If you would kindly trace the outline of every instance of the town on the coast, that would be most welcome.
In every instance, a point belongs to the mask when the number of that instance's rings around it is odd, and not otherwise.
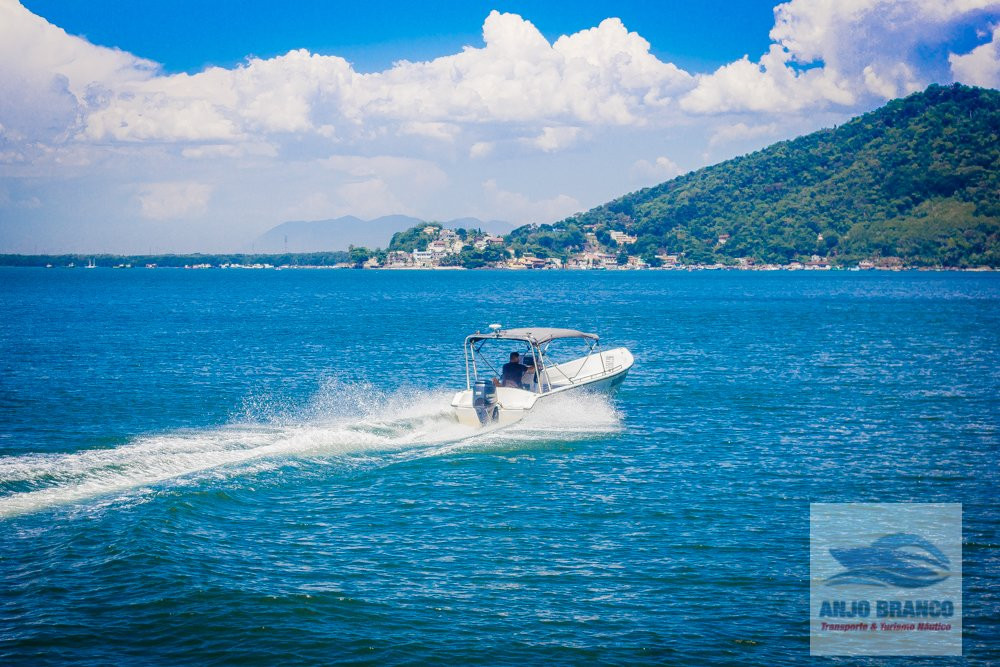
[[[219,254],[124,256],[113,255],[21,256],[4,256],[0,259],[18,258],[21,265],[44,266],[48,268],[114,268],[253,269],[274,270],[297,269],[438,270],[489,269],[514,270],[590,270],[613,271],[655,270],[693,271],[716,270],[771,271],[873,270],[896,271],[907,269],[934,270],[993,270],[989,267],[959,267],[909,264],[899,257],[877,255],[869,258],[812,256],[781,263],[761,261],[751,257],[728,257],[718,251],[713,262],[693,261],[682,252],[672,253],[662,248],[637,252],[637,237],[625,231],[594,225],[573,225],[569,231],[559,225],[527,225],[505,237],[474,229],[450,229],[431,221],[394,234],[386,250],[351,246],[347,251],[270,254]],[[715,250],[722,250],[731,237],[721,233],[715,240]],[[823,240],[821,233],[816,242],[821,245]]]
[[[511,243],[502,236],[485,233],[479,230],[447,229],[437,224],[428,225],[395,235],[388,251],[354,248],[355,260],[336,264],[340,268],[358,267],[368,269],[434,269],[491,268],[513,270],[638,270],[655,269],[678,270],[710,270],[731,269],[754,270],[829,270],[837,266],[826,258],[815,255],[806,260],[781,264],[759,263],[750,257],[738,258],[733,262],[694,263],[684,261],[684,254],[672,254],[662,251],[643,256],[629,251],[638,238],[622,230],[584,231],[582,248],[575,252],[567,252],[563,258],[556,252],[533,250]],[[860,261],[855,268],[863,269],[901,270],[905,266],[899,258],[892,257]],[[718,236],[717,244],[722,247],[728,240],[728,234]],[[360,262],[361,255],[368,255]]]

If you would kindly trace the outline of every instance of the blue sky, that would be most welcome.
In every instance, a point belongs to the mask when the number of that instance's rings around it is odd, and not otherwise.
[[[553,221],[643,186],[850,118],[935,82],[1000,87],[1000,2],[988,0],[795,0],[782,4],[754,2],[440,2],[428,7],[418,3],[242,2],[0,1],[0,252],[107,252],[247,250],[258,235],[281,221],[400,213],[440,220],[468,216],[521,223]]]
[[[492,2],[448,0],[432,4],[391,2],[275,2],[215,0],[211,2],[193,0],[153,3],[126,3],[119,0],[29,0],[23,5],[73,34],[84,35],[95,44],[112,45],[161,63],[168,72],[196,72],[208,65],[234,66],[250,54],[269,58],[297,48],[348,58],[360,71],[378,71],[401,59],[424,60],[457,52],[464,45],[482,46],[482,21],[494,9],[526,16],[550,40],[597,25],[608,16],[619,16],[625,25],[649,40],[655,56],[687,68],[714,69],[743,55],[763,52],[768,46],[767,34],[773,23],[773,2],[756,0],[717,0],[645,2]]]

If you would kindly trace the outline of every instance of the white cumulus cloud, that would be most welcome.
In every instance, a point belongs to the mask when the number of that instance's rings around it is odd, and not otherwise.
[[[356,180],[365,180],[376,179],[391,182],[406,183],[413,187],[425,190],[437,190],[446,185],[449,179],[446,173],[438,166],[432,162],[425,160],[392,156],[379,156],[373,157],[354,155],[334,155],[317,161],[319,165],[327,169],[352,176]]]
[[[489,209],[479,213],[482,218],[494,218],[502,215],[507,219],[518,224],[535,223],[551,223],[579,211],[581,207],[579,201],[572,197],[562,194],[549,198],[534,200],[521,193],[510,191],[500,187],[495,179],[489,179],[482,184],[483,193]]]
[[[343,213],[365,218],[372,218],[392,214],[413,214],[412,210],[396,197],[386,182],[376,178],[344,184],[337,189],[338,196],[343,205]]]
[[[531,22],[517,15],[492,11],[482,24],[484,46],[423,62],[399,62],[383,72],[360,74],[344,58],[294,50],[271,59],[253,58],[234,68],[211,67],[194,74],[163,75],[154,63],[71,36],[10,0],[0,4],[0,93],[0,122],[29,139],[60,136],[98,142],[253,143],[309,134],[336,145],[364,142],[395,136],[415,136],[453,143],[474,127],[462,149],[477,158],[515,131],[523,142],[545,152],[559,151],[579,140],[582,128],[669,125],[682,116],[726,112],[791,112],[832,106],[850,107],[870,98],[886,99],[916,90],[929,82],[915,56],[921,46],[939,44],[956,24],[984,8],[999,5],[995,0],[792,0],[776,7],[771,47],[755,61],[745,56],[709,74],[694,76],[652,55],[649,43],[615,17],[550,43]],[[996,40],[965,55],[951,55],[955,76],[978,82],[995,82]]]
[[[580,134],[580,128],[576,127],[544,127],[541,134],[527,141],[531,144],[546,152],[549,152],[561,149],[573,144]]]
[[[4,3],[0,52],[11,66],[7,84],[25,90],[24,81],[61,100],[48,106],[63,110],[62,126],[88,140],[212,142],[243,141],[258,135],[304,133],[337,138],[366,137],[381,127],[399,135],[416,135],[451,141],[460,133],[462,124],[503,123],[537,123],[543,135],[538,144],[543,151],[566,140],[568,123],[623,125],[642,124],[691,84],[690,75],[650,54],[650,44],[615,18],[550,44],[530,22],[514,14],[491,13],[483,24],[483,48],[466,47],[462,52],[424,62],[401,62],[382,72],[360,75],[345,59],[297,50],[270,59],[252,58],[232,69],[212,67],[195,74],[162,75],[153,63],[70,36],[15,3]]]
[[[641,159],[635,162],[632,166],[631,171],[634,178],[638,181],[645,183],[657,183],[668,180],[685,172],[678,164],[666,156],[661,156],[652,161]]]
[[[709,147],[729,144],[733,142],[779,135],[779,129],[777,124],[771,123],[756,125],[749,125],[743,122],[732,123],[718,127],[712,134],[709,140]]]
[[[205,213],[213,188],[206,184],[194,182],[160,182],[147,184],[141,187],[138,196],[142,217],[154,220],[175,219],[196,216]]]
[[[0,121],[11,131],[15,131],[29,140],[46,140],[61,139],[76,131],[82,118],[91,104],[106,98],[107,91],[133,81],[148,80],[158,72],[157,64],[115,49],[96,46],[79,37],[72,36],[30,12],[17,2],[4,0],[0,4]]]
[[[955,80],[967,84],[995,88],[1000,88],[1000,26],[994,26],[992,32],[992,40],[977,47],[965,55],[949,54],[949,62]]]
[[[915,91],[927,85],[931,80],[916,68],[921,48],[946,43],[951,29],[986,8],[1000,6],[995,0],[792,0],[775,8],[775,25],[770,34],[773,44],[755,63],[747,57],[721,67],[714,73],[698,77],[698,86],[683,97],[681,107],[691,113],[713,113],[737,111],[772,112],[790,112],[834,106],[851,107],[866,99],[885,100]]]
[[[493,142],[481,141],[477,141],[470,146],[469,154],[471,158],[484,158],[492,154],[495,148],[495,144]]]
[[[452,123],[411,121],[401,125],[400,130],[402,134],[406,134],[425,137],[448,142],[452,142],[460,131],[460,126]]]

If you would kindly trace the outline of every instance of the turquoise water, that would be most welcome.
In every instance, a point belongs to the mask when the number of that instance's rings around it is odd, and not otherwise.
[[[906,273],[682,273],[3,270],[0,281],[0,663],[405,663],[658,664],[807,663],[809,502],[960,502],[964,504],[965,656],[971,664],[998,660],[998,455],[1000,444],[1000,278],[992,274]],[[615,398],[566,397],[508,429],[482,433],[456,425],[448,414],[450,391],[463,386],[462,337],[493,322],[574,327],[600,333],[607,346],[625,345],[637,364]]]

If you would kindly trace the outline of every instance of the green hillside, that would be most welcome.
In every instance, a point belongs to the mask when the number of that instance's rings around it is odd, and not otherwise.
[[[823,130],[681,176],[658,186],[644,189],[553,225],[522,227],[511,234],[510,243],[521,252],[565,255],[584,246],[583,233],[594,232],[604,242],[610,230],[621,230],[639,238],[623,250],[649,258],[659,253],[680,254],[683,262],[732,262],[737,258],[783,263],[818,255],[840,265],[870,258],[898,257],[910,265],[1000,266],[1000,92],[957,85],[946,87],[934,85],[923,92],[901,99],[835,128]]]

